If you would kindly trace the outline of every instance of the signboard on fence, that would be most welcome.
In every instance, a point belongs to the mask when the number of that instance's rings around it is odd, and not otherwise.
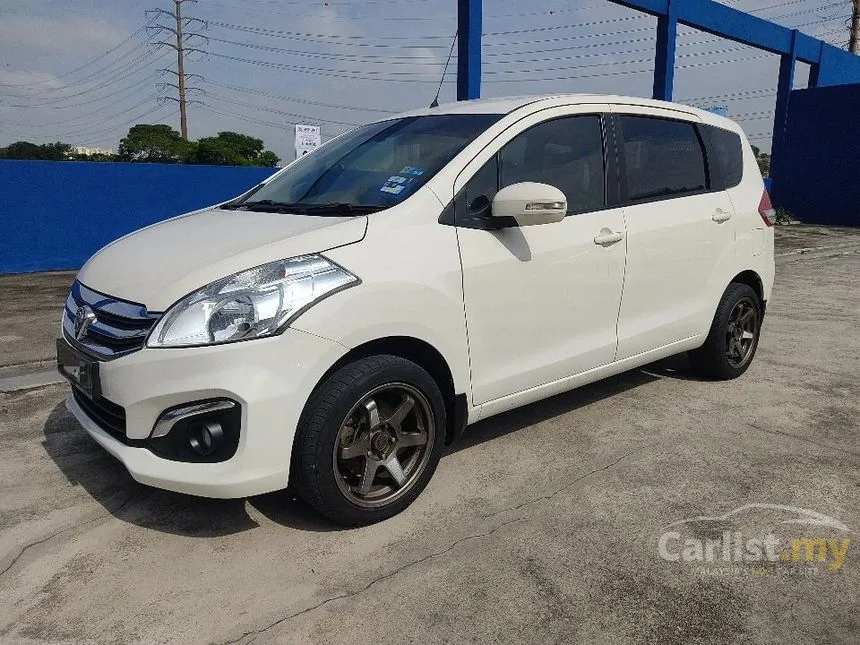
[[[297,124],[295,127],[295,152],[297,158],[312,151],[318,147],[321,143],[320,126],[314,125]]]

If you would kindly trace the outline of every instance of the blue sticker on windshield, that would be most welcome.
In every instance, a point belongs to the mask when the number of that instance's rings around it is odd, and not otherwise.
[[[404,174],[408,175],[419,176],[424,175],[425,169],[417,167],[406,166],[400,170],[400,174]]]
[[[408,177],[404,177],[397,175],[392,175],[386,181],[379,190],[382,192],[398,195],[404,191],[408,184],[412,182],[412,178]]]

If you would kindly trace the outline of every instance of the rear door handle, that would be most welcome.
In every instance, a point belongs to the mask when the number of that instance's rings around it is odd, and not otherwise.
[[[603,228],[600,232],[594,239],[594,243],[598,245],[608,245],[613,244],[622,240],[624,235],[622,232],[614,232],[607,228]]]
[[[732,217],[732,213],[718,208],[712,216],[712,220],[719,223],[724,222],[728,220]]]

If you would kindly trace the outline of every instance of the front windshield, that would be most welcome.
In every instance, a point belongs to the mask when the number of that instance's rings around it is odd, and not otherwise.
[[[500,119],[501,115],[475,114],[447,114],[396,119],[360,127],[306,155],[277,177],[232,207],[254,208],[254,205],[291,205],[311,208],[332,205],[381,209],[390,207],[402,202],[430,179],[470,142],[488,127]]]

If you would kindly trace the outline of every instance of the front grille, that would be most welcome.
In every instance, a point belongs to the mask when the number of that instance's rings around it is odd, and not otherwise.
[[[69,342],[83,351],[102,360],[110,360],[129,354],[142,348],[148,333],[161,314],[148,312],[144,305],[122,300],[94,291],[75,280],[67,301],[63,318],[63,326],[64,334]],[[79,314],[83,317],[91,312],[92,316],[86,323],[86,328],[81,335],[76,327],[76,318]]]
[[[121,441],[126,442],[126,414],[124,408],[102,397],[95,400],[90,398],[73,386],[73,395],[75,400],[87,415],[102,429]]]

